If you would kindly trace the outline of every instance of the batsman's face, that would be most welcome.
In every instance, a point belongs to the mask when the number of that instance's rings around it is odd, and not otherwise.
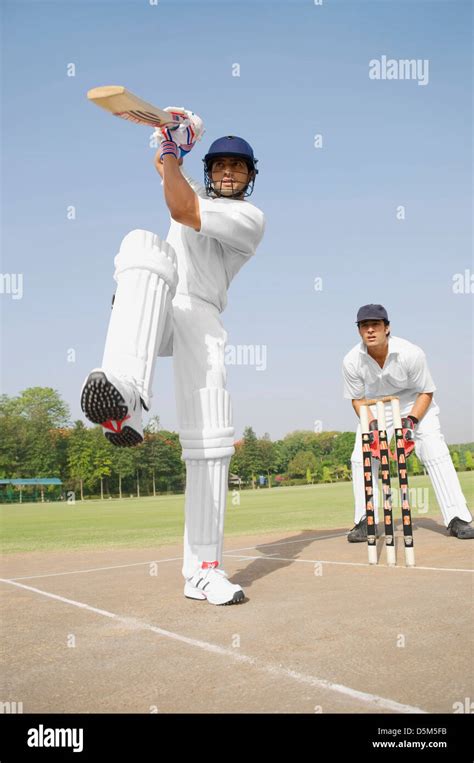
[[[361,322],[359,325],[359,333],[364,343],[368,349],[373,348],[382,348],[387,341],[387,335],[389,332],[389,326],[385,325],[383,320],[367,320]]]
[[[234,157],[226,157],[215,160],[212,165],[211,174],[212,184],[216,191],[223,195],[233,195],[244,189],[248,182],[250,173],[245,161]]]

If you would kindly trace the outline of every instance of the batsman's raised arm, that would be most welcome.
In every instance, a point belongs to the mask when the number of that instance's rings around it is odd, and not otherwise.
[[[164,111],[180,111],[187,116],[186,122],[176,127],[158,129],[155,134],[160,144],[154,160],[155,167],[163,180],[165,200],[172,218],[175,221],[199,231],[201,226],[199,204],[197,195],[182,174],[180,168],[183,162],[183,157],[191,151],[204,132],[204,127],[201,119],[193,112],[168,106]]]
[[[161,146],[155,158],[155,166],[163,180],[165,200],[171,216],[175,221],[193,228],[194,230],[199,231],[201,226],[198,197],[182,174],[180,168],[183,159],[177,159],[172,153],[164,153]]]

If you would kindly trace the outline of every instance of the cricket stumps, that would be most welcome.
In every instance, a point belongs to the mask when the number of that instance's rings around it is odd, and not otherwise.
[[[369,406],[375,405],[378,427],[384,524],[387,565],[396,566],[396,554],[390,471],[390,457],[385,415],[385,403],[391,404],[395,440],[396,454],[405,554],[405,564],[409,567],[415,566],[412,523],[409,496],[405,450],[399,398],[392,396],[377,399],[361,400],[360,413],[365,500],[367,524],[368,558],[369,564],[377,564],[376,529],[374,503],[374,490],[379,487],[373,484],[372,466],[371,433],[369,426]]]

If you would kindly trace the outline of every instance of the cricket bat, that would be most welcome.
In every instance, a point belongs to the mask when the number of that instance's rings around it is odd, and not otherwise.
[[[89,90],[86,95],[90,101],[116,116],[135,123],[159,128],[164,127],[177,126],[188,118],[185,112],[178,109],[170,112],[163,110],[148,103],[129,91],[124,86],[101,86]]]

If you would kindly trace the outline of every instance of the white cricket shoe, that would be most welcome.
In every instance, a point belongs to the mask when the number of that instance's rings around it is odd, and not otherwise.
[[[209,563],[204,561],[201,566],[192,577],[187,579],[184,588],[184,595],[188,598],[201,600],[206,599],[210,603],[216,605],[226,605],[235,604],[241,602],[245,597],[243,590],[239,585],[230,583],[227,575],[224,570],[217,569],[218,561]]]
[[[143,428],[141,412],[143,402],[137,389],[133,382],[115,376],[99,368],[92,371],[85,380],[81,393],[81,407],[85,415],[91,422],[100,424],[107,439],[113,444],[120,447],[134,446],[140,444],[143,440]]]

